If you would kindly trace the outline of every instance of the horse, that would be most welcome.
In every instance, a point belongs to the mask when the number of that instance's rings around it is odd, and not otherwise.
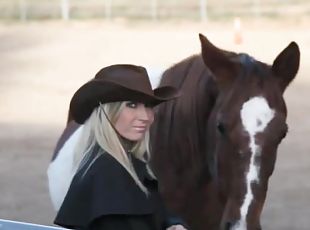
[[[267,64],[256,60],[247,54],[228,51],[217,48],[204,36],[200,33],[201,54],[190,57],[176,64],[164,72],[161,80],[160,85],[169,85],[181,88],[182,96],[176,100],[160,105],[157,109],[152,131],[152,165],[159,182],[161,192],[167,205],[186,220],[191,229],[200,230],[256,230],[261,229],[260,218],[265,200],[268,187],[268,181],[273,172],[276,160],[278,146],[288,131],[288,127],[286,123],[287,110],[283,94],[288,85],[295,77],[299,69],[300,53],[298,45],[293,41],[276,57],[272,65]]]
[[[283,95],[286,88],[295,77],[299,67],[300,52],[297,44],[293,41],[277,56],[272,65],[265,64],[244,53],[239,54],[217,48],[204,36],[200,33],[201,53],[187,58],[171,67],[164,72],[159,85],[171,85],[181,89],[182,95],[177,99],[157,106],[155,120],[151,128],[151,147],[152,155],[150,164],[159,182],[159,188],[165,202],[170,209],[184,219],[189,229],[200,230],[254,230],[261,229],[260,217],[266,196],[268,185],[268,180],[274,169],[278,147],[288,130],[286,122],[287,111]],[[72,167],[74,147],[78,141],[83,125],[78,125],[73,121],[69,111],[65,130],[59,139],[51,162],[48,169],[49,189],[53,205],[58,210],[67,191],[74,173]]]

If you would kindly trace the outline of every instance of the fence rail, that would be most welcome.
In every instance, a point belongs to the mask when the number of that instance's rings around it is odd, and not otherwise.
[[[274,18],[287,17],[291,17],[310,16],[310,2],[306,0],[210,0],[0,0],[0,19],[13,20],[23,20],[55,19],[60,18],[64,20],[86,18],[102,18],[109,19],[117,18],[140,19],[161,20],[179,18],[195,20],[213,20],[224,19],[238,16],[241,17],[270,17]]]

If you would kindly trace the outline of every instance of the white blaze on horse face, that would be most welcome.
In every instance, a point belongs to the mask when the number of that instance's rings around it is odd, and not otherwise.
[[[240,211],[241,218],[237,223],[232,229],[235,230],[246,230],[246,218],[248,210],[253,198],[253,195],[251,187],[251,183],[255,182],[258,183],[259,181],[259,175],[260,165],[255,161],[256,157],[261,155],[261,146],[257,145],[255,139],[256,134],[263,132],[269,123],[273,118],[275,114],[275,111],[269,107],[268,103],[264,97],[253,97],[243,104],[240,114],[244,130],[248,133],[250,139],[249,143],[249,147],[251,151],[251,158],[249,168],[249,170],[246,175],[246,182],[247,188],[245,196]]]

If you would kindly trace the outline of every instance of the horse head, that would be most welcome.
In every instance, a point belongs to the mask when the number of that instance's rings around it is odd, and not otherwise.
[[[207,141],[213,162],[213,178],[218,188],[219,199],[223,206],[222,217],[220,223],[220,229],[243,230],[252,230],[261,229],[260,222],[260,217],[266,196],[268,185],[268,181],[274,169],[278,146],[288,132],[288,126],[286,122],[287,112],[283,94],[290,82],[294,79],[299,67],[300,55],[298,45],[294,42],[290,43],[275,59],[271,66],[258,61],[246,54],[238,54],[219,49],[209,42],[207,38],[200,34],[203,61],[212,73],[212,77],[218,89],[218,93],[214,107],[208,119]]]

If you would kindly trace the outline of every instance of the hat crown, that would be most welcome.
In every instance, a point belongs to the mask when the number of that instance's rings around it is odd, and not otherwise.
[[[115,83],[115,84],[123,86],[130,89],[142,92],[149,94],[154,95],[150,81],[147,72],[145,68],[140,66],[129,65],[123,64],[125,65],[114,65],[106,67],[100,70],[95,76],[95,81]]]
[[[70,113],[75,121],[78,123],[83,124],[95,108],[100,104],[124,101],[133,101],[145,103],[149,105],[154,106],[162,102],[175,98],[179,96],[178,90],[176,88],[169,86],[160,87],[154,90],[153,90],[146,70],[144,67],[125,64],[118,64],[103,68],[96,74],[94,78],[83,85],[74,93],[70,103]]]

